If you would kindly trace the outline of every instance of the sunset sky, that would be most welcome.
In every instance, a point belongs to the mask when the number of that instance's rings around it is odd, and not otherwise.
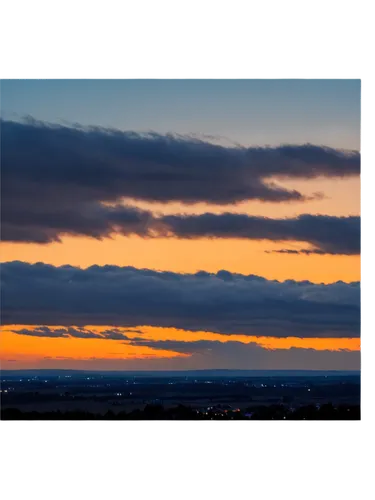
[[[1,236],[2,288],[0,352],[2,369],[54,368],[134,370],[201,369],[205,368],[358,370],[360,366],[360,80],[19,80],[1,81]]]

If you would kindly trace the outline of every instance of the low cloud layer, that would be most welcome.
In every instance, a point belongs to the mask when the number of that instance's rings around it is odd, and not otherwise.
[[[137,340],[131,342],[132,345],[149,347],[156,350],[165,350],[181,354],[188,354],[192,357],[187,359],[181,358],[179,364],[193,366],[197,369],[201,366],[227,368],[274,370],[287,369],[303,370],[308,369],[332,370],[360,370],[360,351],[333,351],[327,350],[319,351],[308,348],[297,348],[270,350],[253,343],[246,344],[233,341],[224,342],[214,341],[194,341],[190,342],[176,341],[159,341]],[[168,363],[174,363],[173,359]]]
[[[273,281],[252,275],[248,276],[221,271],[213,275],[202,271],[195,274],[181,274],[114,266],[94,266],[84,269],[68,266],[57,267],[40,263],[32,264],[14,261],[2,264],[2,324],[57,325],[109,325],[128,327],[143,325],[178,328],[196,331],[202,330],[226,334],[242,334],[279,337],[360,337],[360,283],[313,284],[307,281],[297,282],[290,280],[283,282]]]
[[[55,368],[61,367],[74,369],[103,370],[158,370],[162,371],[173,370],[231,369],[248,370],[330,370],[361,370],[361,355],[359,351],[344,351],[317,350],[306,348],[297,348],[270,350],[253,343],[247,344],[230,341],[225,343],[213,341],[184,342],[168,341],[150,342],[150,347],[154,349],[155,355],[151,351],[146,355],[139,356],[134,353],[127,357],[122,357],[117,353],[118,358],[106,357],[105,349],[103,349],[103,356],[92,356],[72,358],[61,356],[54,357],[48,356],[38,362],[38,367]],[[169,357],[160,357],[160,349],[169,349]],[[4,360],[11,363],[16,360]],[[47,362],[52,360],[53,364]]]
[[[133,226],[144,226],[146,233],[150,214],[131,207],[124,209],[117,204],[125,197],[141,200],[162,202],[177,201],[184,203],[205,202],[224,205],[249,200],[258,200],[270,202],[306,201],[306,197],[300,192],[283,188],[276,179],[359,176],[360,170],[360,156],[358,152],[349,152],[311,145],[254,148],[226,147],[192,138],[173,135],[143,134],[98,128],[66,127],[31,121],[21,122],[1,121],[2,155],[2,240],[44,243],[58,240],[61,234],[77,234],[98,237],[108,236],[115,227],[126,234],[133,231]]]

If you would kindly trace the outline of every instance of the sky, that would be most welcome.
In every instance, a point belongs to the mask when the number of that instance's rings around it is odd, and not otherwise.
[[[360,80],[5,80],[1,82],[1,234],[2,294],[0,350],[3,369],[44,368],[162,370],[218,368],[355,370],[360,369]]]

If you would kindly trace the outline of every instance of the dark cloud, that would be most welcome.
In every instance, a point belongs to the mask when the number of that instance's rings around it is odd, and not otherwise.
[[[249,335],[315,337],[358,337],[360,332],[360,286],[358,282],[352,283],[314,284],[307,281],[299,282],[290,280],[283,282],[267,280],[258,276],[234,274],[227,271],[210,274],[202,271],[195,274],[181,274],[114,266],[94,266],[84,269],[68,266],[56,267],[42,263],[32,264],[14,261],[2,264],[2,324],[69,325],[112,325],[132,328],[141,325],[179,328],[197,331],[202,330],[228,334],[244,333]]]
[[[283,241],[300,241],[309,243],[317,248],[309,250],[300,250],[299,253],[339,254],[360,254],[360,217],[355,216],[347,217],[338,217],[323,215],[301,215],[295,218],[283,219],[274,219],[263,217],[229,213],[219,214],[206,213],[201,215],[191,215],[181,216],[177,215],[165,216],[162,220],[166,231],[181,238],[196,238],[200,237],[223,238],[238,238],[260,240]],[[280,253],[298,253],[296,250],[281,250]]]
[[[131,206],[117,206],[111,207],[93,203],[73,203],[68,207],[64,207],[58,204],[48,206],[48,201],[44,210],[43,203],[38,199],[28,212],[23,205],[23,201],[19,204],[15,204],[14,201],[2,198],[2,223],[1,232],[2,240],[6,241],[38,243],[42,244],[59,241],[62,235],[81,236],[86,236],[98,239],[107,238],[116,233],[126,235],[136,234],[142,237],[151,237],[152,226],[155,222],[151,213]],[[40,203],[40,207],[35,206]]]
[[[205,202],[219,204],[229,204],[253,199],[271,202],[304,201],[305,197],[297,191],[284,188],[274,182],[278,178],[346,177],[360,174],[360,156],[358,152],[349,152],[313,145],[269,147],[260,148],[226,147],[193,138],[174,135],[144,134],[97,128],[67,127],[31,121],[25,122],[1,121],[2,150],[1,154],[2,172],[2,240],[42,243],[57,240],[61,234],[81,234],[101,238],[115,231],[140,234],[147,233],[150,213],[118,205],[123,196],[139,200],[166,202],[175,201],[186,203]]]
[[[97,333],[85,328],[78,327],[58,328],[51,328],[47,326],[39,326],[33,329],[18,329],[10,330],[14,333],[20,335],[24,335],[36,337],[63,338],[97,339],[108,340],[132,340],[122,332],[124,331],[116,329],[103,331]]]
[[[360,254],[360,217],[335,217],[323,215],[301,215],[295,218],[285,219],[275,219],[231,213],[217,214],[155,216],[149,211],[130,206],[117,205],[113,206],[103,205],[100,200],[80,198],[73,196],[74,189],[78,187],[84,191],[89,188],[85,184],[94,182],[91,177],[83,179],[81,183],[68,189],[70,170],[68,168],[67,181],[61,171],[57,185],[48,186],[49,171],[30,187],[27,181],[17,196],[17,190],[23,182],[22,171],[19,178],[15,178],[7,170],[5,161],[5,177],[3,168],[2,231],[2,240],[22,241],[42,243],[58,241],[63,234],[82,235],[97,238],[109,237],[115,233],[125,235],[135,234],[143,238],[160,237],[199,238],[236,238],[279,241],[301,241],[311,244],[314,248],[299,251],[299,253],[356,254]],[[36,191],[45,187],[48,192],[37,195]],[[295,251],[281,250],[280,253],[296,253]],[[216,177],[214,179],[213,190],[216,190]],[[27,178],[34,175],[27,170]],[[70,131],[73,135],[78,131]]]

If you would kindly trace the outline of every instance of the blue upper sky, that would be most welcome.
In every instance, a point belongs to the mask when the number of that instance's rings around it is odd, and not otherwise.
[[[244,145],[277,145],[283,143],[311,143],[341,148],[360,149],[360,80],[17,80],[1,81],[1,105],[3,119],[18,119],[28,115],[41,120],[113,127],[126,130],[205,134],[221,136]]]

